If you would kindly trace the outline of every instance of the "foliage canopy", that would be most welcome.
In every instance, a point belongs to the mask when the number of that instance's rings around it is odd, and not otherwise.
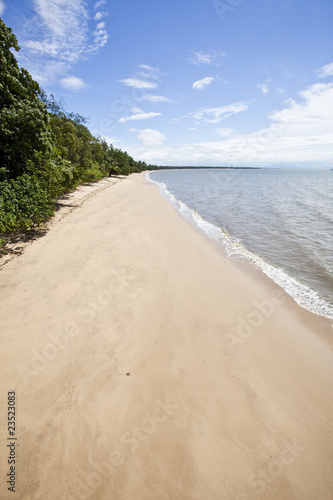
[[[26,69],[19,67],[14,53],[20,50],[15,33],[0,19],[0,236],[19,230],[28,230],[53,216],[56,197],[73,189],[80,183],[96,181],[106,176],[123,175],[155,168],[143,162],[137,162],[128,154],[107,144],[102,138],[94,137],[86,126],[87,119],[76,113],[68,113],[62,102],[58,102],[53,95],[49,96],[40,87]]]
[[[19,50],[17,40],[11,29],[7,27],[0,17],[0,148],[0,161],[2,177],[15,178],[27,171],[27,162],[34,157],[35,153],[46,153],[50,151],[52,146],[48,122],[48,115],[46,107],[39,98],[40,90],[38,83],[34,81],[28,71],[19,67],[16,58],[10,49]]]

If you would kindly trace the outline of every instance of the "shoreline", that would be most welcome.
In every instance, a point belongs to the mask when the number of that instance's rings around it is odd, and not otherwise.
[[[330,500],[333,489],[332,451],[333,447],[333,343],[330,321],[300,308],[282,289],[261,272],[226,257],[208,237],[202,237],[161,195],[158,188],[141,173],[100,191],[52,227],[45,236],[29,245],[23,254],[10,262],[0,271],[1,323],[0,332],[2,377],[0,383],[2,394],[15,390],[17,397],[17,495],[20,500],[37,500],[44,498],[142,500],[168,499],[181,500],[223,499]],[[8,465],[4,457],[0,461],[0,477],[6,477]],[[7,438],[5,425],[0,430],[2,444]],[[4,480],[0,497],[9,498]],[[4,397],[0,402],[1,413],[6,414]]]
[[[228,257],[239,262],[245,262],[258,269],[282,289],[302,308],[316,315],[333,320],[333,307],[332,303],[320,296],[319,292],[311,288],[297,277],[293,276],[283,269],[268,261],[259,254],[250,250],[241,242],[237,242],[221,228],[208,220],[200,213],[192,209],[185,203],[170,192],[168,188],[164,182],[151,179],[149,171],[145,177],[159,187],[160,193],[181,216],[188,223],[197,229],[198,233],[207,237],[222,249],[226,253]],[[314,295],[316,298],[315,305],[313,302]]]
[[[246,275],[255,282],[260,283],[272,292],[277,294],[282,293],[284,302],[288,302],[290,308],[292,308],[300,321],[304,322],[304,325],[310,323],[314,329],[319,325],[322,325],[325,331],[324,338],[333,344],[333,328],[332,319],[312,311],[297,303],[294,297],[290,294],[272,278],[268,275],[254,262],[250,258],[246,257],[241,254],[229,255],[224,244],[208,235],[204,230],[199,227],[193,222],[185,218],[162,192],[158,181],[151,180],[149,177],[150,172],[145,173],[148,182],[151,182],[159,191],[160,195],[172,208],[184,223],[192,227],[199,237],[204,239],[215,249],[222,259],[226,259],[232,265]],[[326,331],[328,324],[331,328]]]

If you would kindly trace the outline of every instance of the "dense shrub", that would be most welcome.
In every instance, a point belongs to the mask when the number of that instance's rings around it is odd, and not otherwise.
[[[51,196],[43,186],[40,181],[34,177],[24,174],[15,180],[6,181],[0,182],[0,234],[6,234],[22,230],[29,230],[52,217],[54,213],[55,206]]]

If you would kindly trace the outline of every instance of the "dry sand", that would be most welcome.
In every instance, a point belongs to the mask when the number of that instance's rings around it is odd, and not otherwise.
[[[122,176],[103,178],[100,182],[82,184],[73,191],[59,198],[56,203],[56,211],[54,217],[49,221],[40,225],[39,228],[32,230],[27,233],[18,233],[5,237],[5,251],[0,256],[0,269],[18,255],[21,255],[29,244],[34,240],[42,236],[55,224],[78,207],[88,199],[93,196],[99,191],[103,190],[125,178]]]
[[[329,500],[333,498],[333,368],[332,329],[329,321],[302,310],[278,287],[259,272],[226,258],[223,251],[185,222],[142,174],[137,174],[99,192],[57,223],[45,236],[29,245],[23,254],[9,262],[0,273],[1,313],[1,419],[0,466],[2,499],[65,500],[91,499],[104,500],[242,500],[270,499]],[[16,392],[16,440],[11,450],[15,453],[15,494],[7,490],[8,457],[10,450],[7,429],[7,391]]]

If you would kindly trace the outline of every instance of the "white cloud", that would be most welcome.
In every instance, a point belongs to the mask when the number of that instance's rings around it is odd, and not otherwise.
[[[268,93],[268,88],[271,82],[271,79],[266,79],[262,84],[258,84],[257,86],[261,91],[264,95]]]
[[[136,130],[138,129],[129,129],[132,131],[137,133],[138,137],[138,139],[142,142],[144,146],[149,147],[162,145],[166,140],[166,136],[157,130],[147,128],[149,129]]]
[[[128,121],[139,120],[143,120],[159,116],[161,116],[161,113],[151,112],[146,113],[142,110],[139,108],[132,108],[132,115],[118,119],[119,123],[124,123]]]
[[[158,81],[158,78],[154,75],[151,74],[147,71],[139,71],[141,72],[137,72],[135,76],[140,79],[146,80],[150,80]]]
[[[144,113],[144,112],[141,108],[135,107],[134,107],[131,109],[132,113]]]
[[[216,53],[216,52],[213,53],[201,51],[193,51],[192,54],[193,54],[191,58],[190,57],[190,62],[197,65],[204,64],[212,64],[219,65],[219,59],[222,57],[227,56],[225,52]]]
[[[89,21],[93,14],[88,11],[87,3],[83,0],[73,0],[69,2],[65,0],[33,0],[34,17],[27,21],[27,28],[23,27],[20,37],[22,41],[20,44],[22,49],[17,56],[21,65],[27,68],[30,73],[42,84],[48,84],[53,82],[63,75],[66,75],[77,62],[84,60],[96,53],[106,43],[108,36],[105,27],[100,26],[91,32]]]
[[[6,6],[3,0],[0,0],[0,16],[2,15],[6,7]]]
[[[102,47],[106,44],[108,39],[108,35],[105,29],[96,29],[93,34],[94,34],[94,38],[95,44],[101,48]],[[102,24],[104,23],[99,23]]]
[[[153,82],[146,81],[135,77],[130,77],[132,78],[123,79],[119,81],[123,83],[127,86],[133,87],[139,89],[153,89],[157,87],[158,85],[157,83]]]
[[[105,27],[105,23],[104,21],[99,23],[98,23],[96,27],[98,31],[99,30],[106,28]]]
[[[100,8],[101,7],[106,4],[106,0],[99,0],[99,1],[95,3],[94,8],[96,10]]]
[[[34,52],[38,52],[42,54],[47,54],[52,56],[55,57],[57,56],[59,47],[56,43],[46,44],[48,43],[42,43],[38,41],[29,41],[25,43],[25,48],[27,48]]]
[[[299,103],[291,99],[285,102],[286,106],[283,110],[272,113],[269,117],[276,124],[283,125],[288,131],[288,136],[293,135],[305,135],[311,137],[321,134],[325,135],[330,127],[333,134],[333,118],[331,110],[333,109],[333,83],[328,84],[318,83],[307,88],[299,93],[299,94],[305,102]]]
[[[101,138],[106,141],[109,145],[118,143],[122,142],[116,136],[112,136],[102,135]],[[100,131],[96,130],[98,131],[93,131],[91,132],[95,135],[98,135]]]
[[[249,135],[242,140],[238,146],[238,155],[242,149],[249,152],[259,164],[282,162],[297,163],[306,163],[311,162],[319,164],[324,161],[330,163],[333,156],[333,117],[331,111],[333,107],[333,84],[317,84],[309,87],[303,91],[299,92],[302,102],[297,102],[292,99],[285,102],[285,108],[271,113],[269,117],[272,123],[269,127]]]
[[[176,103],[176,101],[174,101],[164,96],[153,95],[149,94],[146,94],[142,96],[140,100],[142,100],[152,102],[165,102]]]
[[[159,68],[144,64],[142,64],[138,66],[142,71],[138,72],[135,76],[141,78],[155,81],[159,82],[161,81],[161,77],[165,75]]]
[[[105,14],[103,12],[99,11],[95,14],[94,18],[96,21],[100,21],[102,18],[103,20],[103,18]]]
[[[321,67],[320,69],[316,70],[317,76],[321,78],[326,78],[330,76],[333,76],[333,63],[330,63],[326,65]]]
[[[152,71],[155,71],[159,69],[153,67],[149,65],[143,64],[139,65],[140,68]]]
[[[284,102],[284,108],[271,113],[269,117],[271,126],[250,134],[232,134],[224,129],[217,129],[217,133],[222,132],[222,140],[211,142],[176,144],[169,145],[164,142],[148,148],[144,144],[129,148],[129,154],[138,156],[144,161],[163,165],[208,165],[263,166],[286,165],[320,167],[331,167],[333,154],[333,118],[331,110],[333,109],[333,83],[312,85],[299,93],[300,98],[299,103],[291,99]]]
[[[133,75],[127,78],[119,80],[121,82],[125,85],[139,90],[152,90],[158,87],[160,82],[163,75],[159,68],[154,67],[144,64],[139,64],[140,71],[136,71]],[[145,100],[153,102],[160,102],[167,99],[161,96],[151,97],[147,97],[151,94],[141,93],[135,99],[139,101]]]
[[[80,90],[88,86],[87,85],[82,79],[74,76],[68,76],[70,77],[62,78],[60,81],[61,86],[66,89],[71,90]]]
[[[234,130],[230,128],[219,128],[215,130],[217,131],[216,132],[219,136],[224,138],[229,137],[234,133]]]
[[[214,81],[214,77],[206,77],[206,78],[199,80],[193,83],[192,88],[198,90],[202,90],[212,83]]]
[[[204,108],[198,111],[193,113],[189,116],[200,122],[209,123],[218,123],[232,115],[240,112],[245,111],[250,107],[249,103],[243,102],[232,103],[232,104],[214,108]]]

